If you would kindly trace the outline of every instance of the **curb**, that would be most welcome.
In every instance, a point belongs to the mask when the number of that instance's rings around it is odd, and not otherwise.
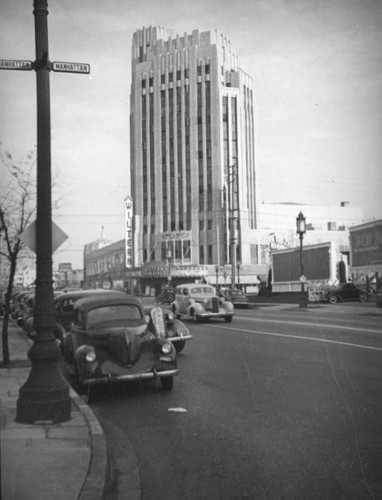
[[[85,480],[78,496],[78,500],[102,500],[106,481],[107,462],[108,464],[107,454],[106,439],[102,428],[98,420],[90,408],[70,386],[69,391],[71,399],[81,412],[89,428],[91,454],[89,466]]]
[[[89,430],[90,444],[91,454],[87,474],[78,496],[76,500],[102,500],[104,496],[104,491],[106,484],[107,476],[108,458],[107,453],[106,438],[102,428],[98,420],[93,412],[90,408],[70,385],[67,381],[69,391],[70,399],[82,414]],[[31,346],[33,342],[19,326],[13,325],[24,338],[25,338]]]

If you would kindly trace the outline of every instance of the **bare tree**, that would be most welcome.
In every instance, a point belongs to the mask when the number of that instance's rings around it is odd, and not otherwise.
[[[18,260],[24,256],[25,246],[19,237],[31,223],[36,210],[36,183],[34,178],[36,161],[35,152],[31,150],[22,161],[15,162],[10,153],[0,153],[0,162],[5,169],[2,183],[0,201],[0,234],[1,238],[0,251],[2,266],[2,275],[6,277],[6,287],[4,313],[2,332],[2,344],[3,364],[6,366],[10,364],[10,357],[8,335],[11,299]]]

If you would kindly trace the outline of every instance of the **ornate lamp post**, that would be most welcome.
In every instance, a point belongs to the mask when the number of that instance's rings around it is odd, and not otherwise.
[[[215,266],[216,276],[216,290],[218,290],[218,282],[219,266],[217,265]]]
[[[301,294],[300,307],[302,308],[307,307],[307,303],[305,295],[305,291],[304,282],[305,281],[303,261],[303,238],[306,231],[306,220],[301,211],[296,219],[296,231],[299,236],[300,242],[300,270],[301,274],[300,278],[301,284]]]
[[[37,269],[36,280],[34,320],[36,335],[34,343],[28,352],[28,356],[32,364],[31,372],[28,379],[20,389],[17,404],[16,422],[33,424],[40,421],[64,422],[70,420],[71,404],[68,387],[57,365],[61,355],[54,336],[53,331],[55,325],[53,295],[52,262],[51,164],[50,107],[49,73],[50,69],[48,59],[47,0],[34,0],[36,51],[37,107],[37,203],[36,238]]]
[[[241,265],[240,262],[237,262],[237,281],[238,287],[240,290],[240,269]]]

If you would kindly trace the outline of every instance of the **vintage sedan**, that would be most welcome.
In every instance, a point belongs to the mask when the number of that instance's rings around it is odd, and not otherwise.
[[[124,292],[116,290],[90,289],[79,290],[64,292],[54,298],[54,309],[56,324],[54,330],[54,334],[58,339],[62,339],[66,332],[70,330],[74,308],[74,303],[81,298],[101,294],[124,294]]]
[[[175,298],[171,305],[171,310],[176,317],[180,319],[183,315],[190,317],[194,322],[206,321],[212,318],[222,318],[227,322],[231,322],[234,314],[234,307],[232,303],[223,298],[219,298],[216,294],[215,288],[206,284],[189,283],[177,286]]]
[[[63,342],[64,358],[73,367],[76,378],[81,387],[118,382],[124,382],[137,380],[160,379],[163,389],[168,391],[172,389],[174,376],[178,374],[177,355],[174,346],[164,336],[163,313],[160,307],[152,309],[150,322],[146,315],[141,301],[133,296],[125,294],[104,294],[91,295],[74,302],[73,320],[70,332],[65,335]]]
[[[234,308],[249,308],[249,301],[247,297],[241,290],[237,289],[233,289],[225,288],[227,289],[222,289],[220,292],[220,296],[224,298],[226,300],[231,302],[234,306]]]
[[[337,286],[329,287],[325,295],[325,299],[331,303],[331,304],[335,304],[339,301],[358,300],[362,302],[367,301],[368,297],[367,293],[362,289],[358,287],[352,283],[345,283]]]

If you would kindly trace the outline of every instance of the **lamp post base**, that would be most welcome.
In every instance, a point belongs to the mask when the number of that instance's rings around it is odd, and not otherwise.
[[[307,296],[304,296],[300,298],[299,307],[302,308],[307,308],[308,306],[308,301],[306,297]]]
[[[19,397],[17,401],[16,421],[19,423],[25,423],[32,424],[42,422],[59,423],[71,420],[71,402],[68,385],[60,372],[58,365],[60,354],[58,347],[50,342],[45,342],[39,344],[35,343],[28,352],[28,356],[32,363],[31,371],[27,380],[19,391]]]

